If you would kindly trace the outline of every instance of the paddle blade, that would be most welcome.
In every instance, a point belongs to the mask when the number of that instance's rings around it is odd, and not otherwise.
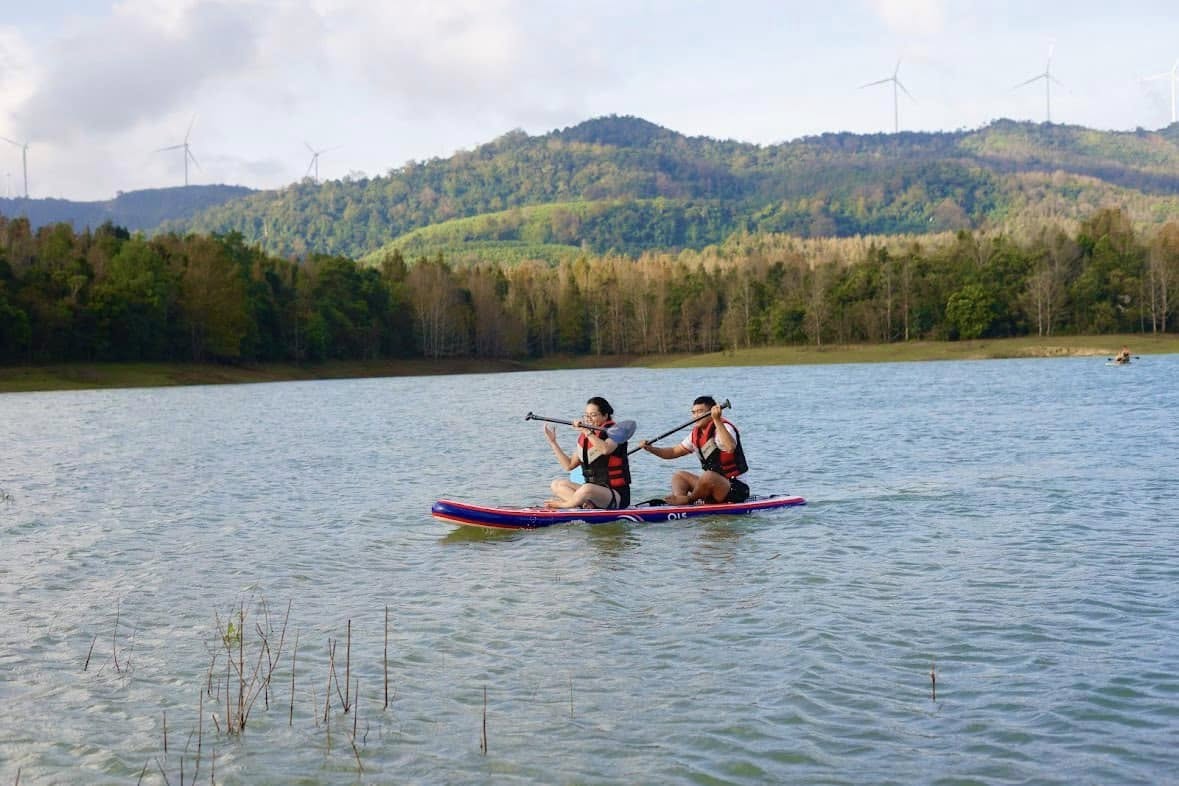
[[[569,472],[569,480],[576,484],[583,484],[585,481],[581,466],[579,465]]]
[[[617,421],[613,429],[611,429],[611,436],[614,437],[615,441],[620,444],[629,440],[632,438],[637,428],[637,423],[633,420]]]

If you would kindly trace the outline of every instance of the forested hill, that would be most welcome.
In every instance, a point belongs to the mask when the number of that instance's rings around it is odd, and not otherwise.
[[[516,130],[473,150],[398,168],[384,176],[315,183],[308,179],[277,191],[261,191],[205,208],[186,218],[162,223],[156,230],[223,234],[233,231],[272,254],[299,259],[312,252],[358,258],[398,247],[410,258],[438,253],[459,261],[465,258],[508,262],[524,257],[554,259],[583,252],[637,254],[650,249],[700,248],[719,242],[736,231],[788,233],[804,237],[923,233],[979,228],[1049,217],[1084,219],[1103,206],[1116,206],[1139,224],[1156,224],[1179,217],[1179,123],[1157,131],[1105,132],[1073,126],[1001,121],[970,131],[860,135],[834,132],[770,146],[685,136],[638,118],[613,115],[535,137]]]
[[[653,248],[698,248],[720,241],[737,230],[793,233],[802,236],[913,233],[985,227],[1016,218],[1034,220],[1047,216],[1085,218],[1104,205],[1117,205],[1138,222],[1155,223],[1179,216],[1179,123],[1157,132],[1101,132],[1080,127],[999,121],[973,131],[863,135],[827,134],[766,146],[683,135],[634,117],[605,117],[536,137],[514,131],[475,149],[393,170],[387,176],[321,183],[305,181],[278,192],[262,192],[209,209],[171,229],[222,233],[233,230],[272,253],[290,257],[316,252],[359,258],[392,245],[412,255],[442,251],[452,257],[474,248],[478,257],[502,260],[515,254],[559,255],[561,250],[636,253]]]
[[[253,193],[252,189],[240,186],[218,185],[191,185],[191,186],[121,192],[113,199],[100,201],[73,201],[61,199],[0,198],[0,215],[27,218],[34,228],[57,223],[69,223],[76,231],[98,227],[107,222],[134,231],[151,231],[167,220],[187,218],[204,209]]]

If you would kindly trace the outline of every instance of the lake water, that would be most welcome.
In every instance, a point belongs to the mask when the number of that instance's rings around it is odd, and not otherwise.
[[[1123,369],[1094,358],[684,370],[631,369],[0,395],[0,783],[188,783],[197,780],[230,783],[760,784],[771,783],[1162,783],[1179,773],[1179,443],[1176,401],[1179,356],[1149,356]],[[729,399],[750,460],[753,491],[800,494],[809,505],[747,518],[563,527],[510,534],[463,529],[431,519],[430,504],[439,497],[509,505],[539,502],[559,469],[530,412],[575,418],[590,395],[603,395],[648,438],[689,419],[690,400],[703,392]],[[237,700],[223,641],[245,660],[248,683],[260,662],[277,661],[240,734],[227,734],[226,690]],[[635,500],[663,493],[672,470],[693,465],[634,455]],[[222,635],[241,612],[245,634]]]

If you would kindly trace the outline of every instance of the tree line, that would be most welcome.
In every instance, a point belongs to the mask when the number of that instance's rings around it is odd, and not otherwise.
[[[312,362],[325,360],[425,357],[537,358],[557,354],[636,354],[714,351],[767,345],[868,343],[1039,335],[1174,331],[1175,291],[1179,283],[1179,222],[1137,230],[1123,210],[1105,207],[1077,224],[1042,222],[984,232],[963,230],[932,235],[807,239],[785,234],[741,232],[699,251],[583,255],[557,263],[455,265],[440,255],[408,262],[395,250],[366,266],[345,257],[312,254],[299,261],[270,256],[237,234],[141,236],[109,224],[77,233],[65,223],[32,230],[27,220],[0,218],[0,362],[123,361]]]

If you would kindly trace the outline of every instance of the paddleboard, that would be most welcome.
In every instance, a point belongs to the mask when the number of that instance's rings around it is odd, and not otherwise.
[[[806,500],[800,496],[771,495],[762,497],[752,497],[744,502],[716,504],[636,506],[614,510],[585,509],[555,510],[534,507],[520,508],[488,506],[443,499],[434,503],[431,512],[434,517],[454,524],[495,529],[532,529],[575,522],[594,523],[625,521],[636,523],[653,523],[708,516],[748,515],[757,512],[807,504]]]

